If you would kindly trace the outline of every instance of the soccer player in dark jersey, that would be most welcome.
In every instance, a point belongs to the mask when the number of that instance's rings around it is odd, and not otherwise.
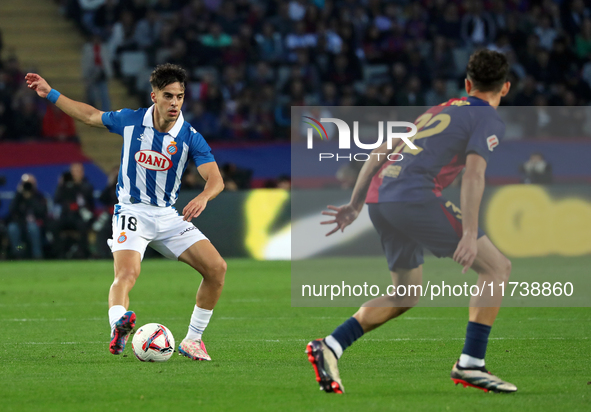
[[[423,247],[438,257],[451,257],[463,267],[463,274],[471,267],[478,275],[478,287],[494,282],[494,290],[481,296],[471,297],[467,330],[464,348],[451,373],[452,381],[487,391],[512,392],[517,390],[516,386],[500,379],[486,370],[484,360],[489,334],[501,304],[501,284],[507,282],[511,271],[511,263],[478,227],[478,214],[485,183],[485,172],[489,156],[502,139],[505,127],[496,110],[502,97],[508,93],[511,84],[507,81],[509,66],[505,55],[489,50],[479,50],[470,57],[465,84],[468,98],[453,99],[429,109],[416,120],[417,132],[413,141],[418,150],[412,150],[402,143],[394,150],[403,154],[403,161],[391,162],[385,157],[389,152],[386,143],[372,152],[382,156],[371,156],[361,169],[349,204],[339,207],[331,206],[323,214],[333,217],[322,224],[337,224],[327,235],[342,231],[356,219],[364,203],[368,203],[370,217],[381,238],[394,285],[422,285]],[[343,393],[344,389],[339,374],[337,363],[344,350],[364,334],[397,317],[417,304],[419,296],[383,296],[367,302],[351,317],[324,339],[317,339],[308,344],[306,350],[321,388],[327,392]],[[441,191],[451,183],[465,166],[461,189],[461,209],[442,197]]]

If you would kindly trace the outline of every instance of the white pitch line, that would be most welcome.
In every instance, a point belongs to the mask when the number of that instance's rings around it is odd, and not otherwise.
[[[554,340],[589,340],[589,337],[531,337],[527,338],[511,337],[493,337],[488,340]],[[457,341],[463,341],[466,339],[463,337],[458,337],[456,338],[404,338],[382,339],[364,339],[366,340],[378,342],[385,341],[448,341],[452,340]]]
[[[34,307],[41,306],[39,307],[80,306],[98,305],[108,307],[108,302],[106,301],[94,302],[47,302],[25,303],[12,303],[8,304],[4,303],[0,303],[0,307]],[[225,303],[261,303],[270,301],[270,299],[248,298],[243,299],[229,299],[225,300]],[[133,301],[133,305],[150,305],[154,302],[148,301]],[[169,302],[174,303],[178,301],[171,299],[166,300],[159,300],[159,304],[165,304]]]
[[[56,318],[52,319],[0,319],[0,322],[39,322],[52,321],[59,322],[66,321],[66,318]]]
[[[13,319],[0,319],[0,322],[64,322],[69,320],[66,318],[33,318],[15,318]],[[76,318],[74,319],[70,318],[70,320],[83,321],[105,321],[106,317],[102,317],[100,318],[97,317],[93,318]]]
[[[82,321],[86,322],[95,321],[104,321],[108,317],[79,318],[16,318],[0,319],[0,323],[3,322],[64,322],[70,320]],[[221,316],[213,318],[214,320],[225,321],[242,321],[246,320],[253,321],[284,320],[297,320],[303,318],[297,317],[231,317]],[[413,321],[421,320],[428,321],[462,321],[465,317],[414,317],[404,316],[396,320]],[[590,318],[537,318],[524,318],[523,321],[555,321],[559,322],[576,321],[588,321]],[[304,319],[319,320],[341,320],[346,317],[330,316],[311,316]],[[163,320],[170,321],[186,320],[186,317],[164,317]],[[503,321],[503,318],[497,318],[497,321]]]
[[[465,338],[461,337],[455,338],[402,338],[380,339],[364,339],[365,341],[378,342],[403,342],[414,341],[418,342],[425,341],[429,342],[450,341],[464,341]],[[538,340],[542,341],[547,340],[589,340],[589,337],[531,337],[527,338],[509,337],[493,337],[488,340],[524,340]],[[102,344],[106,344],[108,341],[92,341],[88,342],[16,342],[10,344],[23,345],[71,345]],[[298,342],[308,342],[310,339],[223,339],[224,342],[264,342],[275,343]],[[215,342],[215,340],[210,340],[210,342]]]
[[[12,344],[21,345],[76,345],[97,344],[106,344],[109,342],[103,341],[99,342],[16,342]]]

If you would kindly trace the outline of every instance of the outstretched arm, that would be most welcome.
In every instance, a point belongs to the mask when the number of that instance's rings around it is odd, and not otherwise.
[[[216,162],[208,162],[197,167],[198,171],[206,182],[204,189],[201,193],[185,206],[183,210],[183,220],[188,221],[199,216],[205,208],[208,201],[216,197],[224,188],[224,183]]]
[[[328,206],[329,211],[323,211],[321,214],[334,217],[334,220],[320,222],[323,224],[331,224],[335,223],[338,225],[325,236],[329,236],[339,230],[344,231],[344,228],[352,223],[357,217],[363,207],[367,193],[373,177],[380,169],[387,160],[387,155],[393,152],[387,148],[387,143],[385,143],[371,152],[370,158],[366,161],[361,169],[354,187],[350,202],[346,205],[340,207]]]
[[[70,116],[88,125],[96,127],[104,127],[102,120],[102,116],[103,112],[87,104],[72,100],[63,95],[60,95],[55,103],[57,107]],[[28,87],[36,92],[41,98],[46,98],[52,89],[47,82],[47,81],[37,74],[33,73],[28,73],[25,77]]]

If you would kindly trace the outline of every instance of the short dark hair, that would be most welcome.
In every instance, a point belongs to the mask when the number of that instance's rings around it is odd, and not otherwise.
[[[155,89],[161,90],[168,85],[176,82],[180,82],[184,89],[185,86],[187,75],[186,71],[181,67],[177,65],[169,63],[165,63],[157,66],[156,67],[151,74],[150,78],[150,82],[151,86]]]
[[[482,92],[496,91],[500,91],[507,79],[509,72],[509,64],[507,58],[504,54],[494,51],[486,49],[481,49],[472,54],[467,65],[467,78],[473,83],[474,88]]]

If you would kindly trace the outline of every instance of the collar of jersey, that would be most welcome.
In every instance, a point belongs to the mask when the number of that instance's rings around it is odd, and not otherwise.
[[[469,100],[472,106],[490,106],[490,104],[486,101],[477,97],[473,96],[467,96],[467,100]]]
[[[167,133],[173,137],[176,138],[182,127],[184,123],[183,115],[181,111],[174,125]],[[142,125],[145,127],[149,127],[154,128],[153,117],[154,105],[152,105],[146,112],[144,116]]]

